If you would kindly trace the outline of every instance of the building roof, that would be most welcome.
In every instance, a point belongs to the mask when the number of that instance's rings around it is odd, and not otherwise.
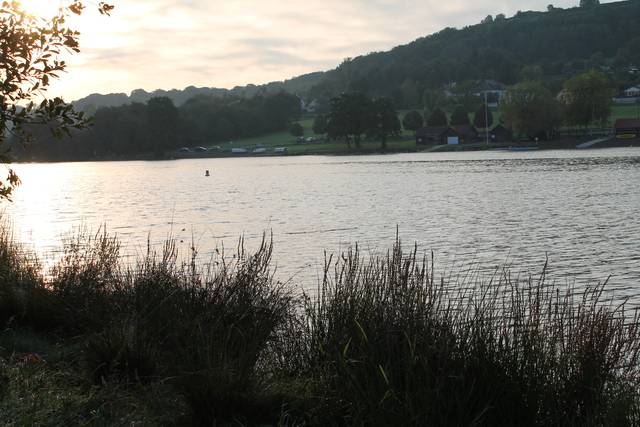
[[[640,128],[640,118],[627,118],[625,119],[617,119],[614,125],[615,130],[616,129],[623,128]]]
[[[494,80],[489,79],[485,79],[478,82],[478,86],[481,91],[499,91],[506,90],[507,86]]]
[[[496,125],[490,132],[499,131],[503,131],[505,130],[510,132],[511,130],[511,128],[507,125],[503,123],[500,123]]]

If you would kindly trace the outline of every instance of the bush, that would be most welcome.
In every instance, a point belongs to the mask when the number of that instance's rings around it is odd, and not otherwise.
[[[249,255],[245,252],[242,240],[237,251],[238,255],[229,264],[222,255],[218,269],[202,283],[203,299],[200,305],[203,309],[189,312],[194,323],[178,346],[181,350],[178,355],[184,369],[179,382],[186,395],[187,400],[199,416],[200,421],[210,425],[217,420],[227,421],[271,417],[278,415],[273,408],[279,409],[280,403],[278,396],[272,396],[270,388],[266,383],[269,377],[267,349],[270,343],[279,339],[278,332],[292,314],[291,296],[281,285],[274,281],[270,272],[270,263],[273,248],[271,242],[264,239],[256,254]]]

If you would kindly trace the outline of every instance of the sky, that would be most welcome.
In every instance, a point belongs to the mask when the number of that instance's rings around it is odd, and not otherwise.
[[[71,26],[81,32],[80,43],[81,53],[62,57],[67,62],[67,72],[51,84],[47,96],[61,96],[69,103],[93,93],[130,93],[137,88],[148,91],[182,89],[189,86],[227,88],[285,80],[304,74],[336,68],[345,58],[365,55],[371,52],[385,51],[439,31],[446,27],[461,28],[478,23],[488,15],[504,14],[508,19],[520,11],[546,11],[549,3],[558,8],[576,7],[580,0],[497,0],[480,2],[476,0],[272,0],[114,0],[106,2],[115,6],[109,17],[101,15],[89,4],[82,16],[69,22]],[[57,4],[56,0],[22,0],[36,7],[38,3]]]

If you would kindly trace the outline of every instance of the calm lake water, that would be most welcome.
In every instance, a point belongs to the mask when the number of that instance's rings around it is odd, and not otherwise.
[[[457,271],[473,264],[489,269],[508,264],[518,273],[539,273],[548,257],[548,275],[557,283],[584,286],[608,279],[617,297],[628,297],[640,306],[640,148],[619,148],[577,151],[433,153],[359,156],[315,156],[251,157],[162,161],[20,164],[14,167],[23,182],[14,195],[14,204],[3,203],[3,216],[11,221],[17,238],[35,249],[43,259],[50,259],[61,246],[61,237],[82,225],[96,231],[102,224],[123,243],[123,251],[134,258],[145,252],[147,240],[159,244],[170,237],[177,238],[182,255],[188,256],[192,240],[205,260],[217,248],[235,249],[239,238],[244,235],[248,251],[254,252],[264,231],[273,231],[276,278],[305,287],[315,287],[322,272],[324,252],[338,254],[357,242],[365,252],[382,252],[391,247],[397,233],[408,250],[416,242],[420,251],[434,252],[436,272]]]

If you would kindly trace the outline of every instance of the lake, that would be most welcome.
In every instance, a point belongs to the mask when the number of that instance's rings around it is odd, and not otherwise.
[[[276,278],[304,288],[316,287],[322,272],[324,252],[338,254],[357,242],[365,253],[387,251],[398,234],[407,250],[416,242],[420,251],[434,254],[437,274],[462,270],[473,264],[489,270],[508,264],[515,273],[539,274],[548,258],[548,276],[558,284],[584,286],[608,279],[616,298],[630,298],[640,306],[640,148],[624,148],[554,151],[501,151],[345,156],[281,156],[197,159],[162,161],[100,162],[13,165],[23,183],[16,191],[13,204],[3,202],[3,216],[11,221],[16,238],[36,250],[42,259],[51,259],[61,246],[61,237],[82,226],[96,231],[102,224],[123,243],[123,252],[134,260],[146,251],[147,240],[157,245],[169,238],[176,238],[182,254],[187,258],[192,241],[202,259],[207,259],[216,248],[235,249],[239,238],[244,235],[248,251],[255,251],[264,231],[273,232]]]

